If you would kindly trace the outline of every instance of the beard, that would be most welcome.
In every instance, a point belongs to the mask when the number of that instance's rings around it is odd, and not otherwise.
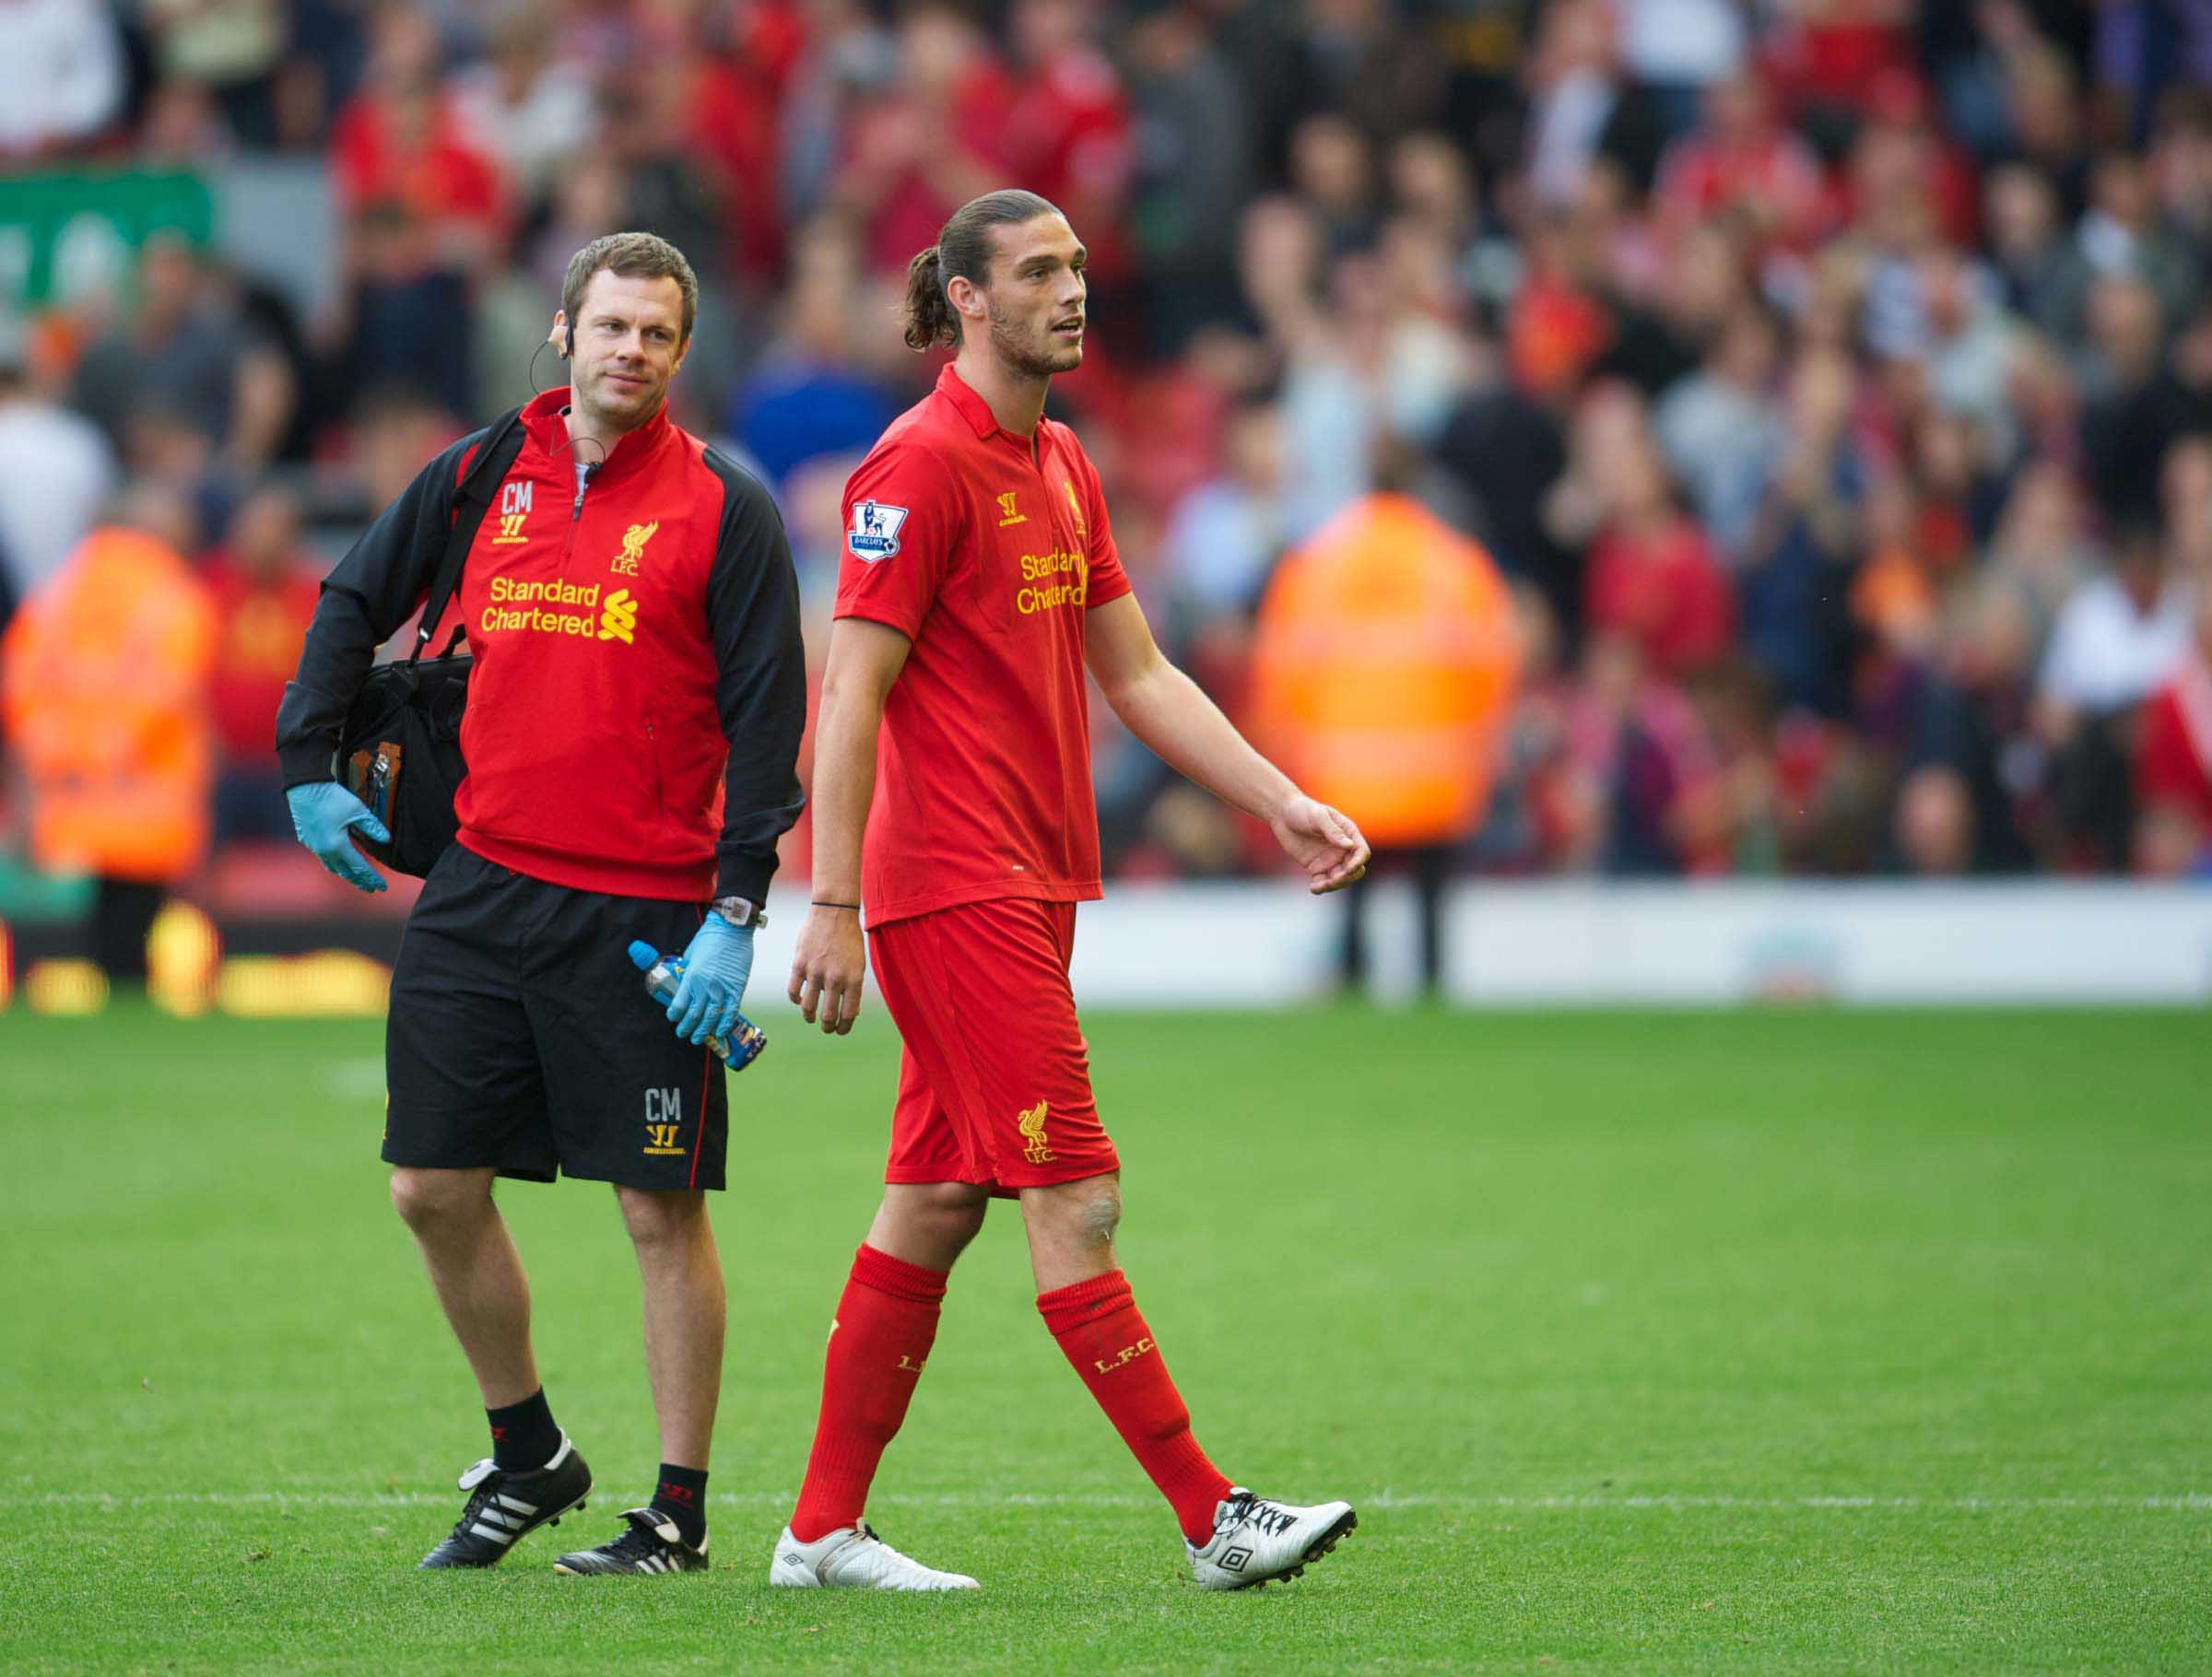
[[[1013,370],[1027,377],[1046,378],[1075,369],[1082,361],[1081,344],[1063,345],[1051,338],[1048,328],[1025,333],[1017,328],[1006,315],[994,311],[990,316],[991,345],[1001,361]]]

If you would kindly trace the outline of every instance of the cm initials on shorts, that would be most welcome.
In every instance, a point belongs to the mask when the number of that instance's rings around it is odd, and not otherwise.
[[[646,1141],[641,1152],[648,1156],[680,1156],[683,1150],[677,1143],[681,1125],[681,1094],[678,1088],[647,1089],[644,1093]]]

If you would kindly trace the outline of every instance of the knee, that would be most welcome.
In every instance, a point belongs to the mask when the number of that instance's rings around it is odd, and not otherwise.
[[[1086,1245],[1102,1248],[1112,1244],[1122,1215],[1122,1202],[1116,1179],[1107,1178],[1099,1179],[1079,1200],[1075,1208],[1076,1234]]]
[[[950,1199],[940,1206],[934,1206],[929,1214],[938,1235],[938,1241],[954,1252],[959,1252],[982,1231],[982,1215],[986,1207],[982,1199]]]
[[[937,1247],[957,1253],[973,1239],[983,1226],[988,1200],[978,1197],[963,1184],[938,1184],[924,1195],[916,1210]]]
[[[983,1225],[989,1198],[968,1184],[944,1183],[922,1185],[901,1185],[888,1192],[869,1237],[879,1248],[935,1269],[949,1269]]]
[[[1122,1204],[1116,1178],[1101,1177],[1024,1195],[1024,1210],[1034,1237],[1042,1237],[1058,1248],[1098,1251],[1111,1248],[1120,1223]]]
[[[625,1225],[633,1245],[642,1249],[670,1247],[692,1238],[705,1215],[705,1195],[698,1190],[653,1191],[618,1187],[617,1192]]]
[[[456,1227],[479,1219],[490,1204],[489,1182],[478,1173],[403,1167],[394,1167],[391,1180],[391,1196],[395,1212],[411,1230],[421,1236]]]

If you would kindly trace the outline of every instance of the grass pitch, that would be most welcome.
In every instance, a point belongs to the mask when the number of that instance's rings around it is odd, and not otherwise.
[[[610,1536],[656,1461],[638,1342],[635,1272],[606,1190],[580,1182],[501,1190],[535,1284],[540,1358],[557,1412],[599,1474],[593,1507],[484,1575],[420,1576],[410,1567],[458,1510],[453,1476],[486,1448],[473,1390],[382,1185],[380,1026],[174,1022],[139,1009],[77,1023],[0,1016],[0,1250],[12,1283],[0,1323],[0,1665],[9,1671],[913,1671],[2053,1668],[2202,1669],[2212,1662],[2212,1026],[2200,1014],[1100,1015],[1089,1021],[1101,1104],[1126,1159],[1124,1259],[1213,1455],[1265,1493],[1358,1501],[1357,1537],[1298,1584],[1220,1598],[1187,1587],[1174,1527],[1036,1320],[1016,1214],[1002,1207],[964,1264],[906,1432],[888,1457],[870,1513],[900,1547],[986,1581],[969,1600],[769,1592],[762,1574],[806,1456],[828,1314],[873,1204],[896,1051],[878,1010],[862,1036],[831,1043],[769,1010],[772,1050],[734,1083],[733,1190],[714,1203],[734,1310],[711,1506],[717,1567],[705,1577],[596,1581],[550,1576],[556,1548]]]

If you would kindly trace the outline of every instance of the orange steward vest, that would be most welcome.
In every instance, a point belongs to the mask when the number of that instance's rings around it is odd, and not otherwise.
[[[208,843],[212,773],[208,686],[218,627],[206,590],[182,557],[155,537],[132,529],[104,526],[88,535],[60,571],[21,608],[0,646],[0,711],[29,786],[33,855],[41,868],[151,882],[174,882],[196,867]]]
[[[1406,496],[1376,493],[1340,512],[1281,564],[1260,605],[1253,651],[1255,728],[1305,792],[1349,815],[1373,845],[1394,847],[1448,843],[1468,836],[1483,819],[1493,777],[1495,755],[1518,673],[1518,642],[1512,598],[1488,553]]]

